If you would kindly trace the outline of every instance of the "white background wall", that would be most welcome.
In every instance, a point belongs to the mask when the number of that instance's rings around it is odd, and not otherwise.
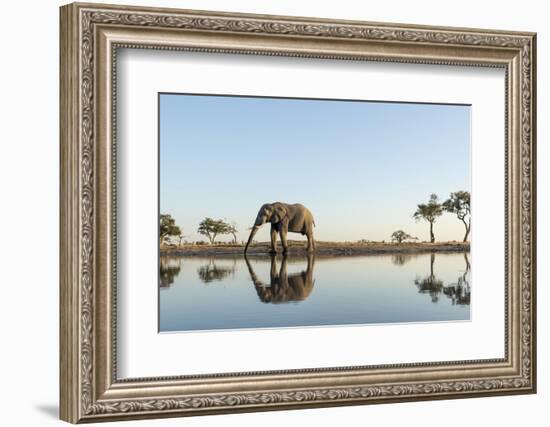
[[[57,424],[58,386],[58,77],[58,6],[63,3],[55,0],[5,2],[2,6],[0,85],[0,201],[0,285],[3,291],[0,301],[1,348],[0,355],[0,420],[3,425],[47,426]],[[546,425],[550,400],[548,367],[550,340],[548,336],[550,297],[547,288],[550,271],[546,260],[550,255],[550,244],[541,237],[550,235],[550,195],[546,189],[550,178],[550,151],[546,145],[549,129],[543,118],[550,116],[550,93],[545,76],[550,75],[550,32],[544,3],[533,0],[513,1],[406,1],[361,2],[354,0],[322,1],[288,0],[267,1],[223,0],[142,1],[133,0],[133,4],[288,15],[532,31],[538,32],[538,166],[539,316],[539,393],[535,395],[290,411],[131,422],[123,425],[164,425],[211,426],[217,425],[272,426],[305,424],[318,425],[369,425],[450,426],[478,425],[488,422],[500,426],[525,425],[533,426]]]

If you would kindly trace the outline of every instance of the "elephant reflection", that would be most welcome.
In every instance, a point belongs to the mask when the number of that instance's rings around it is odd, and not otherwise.
[[[197,273],[201,281],[206,284],[210,283],[214,281],[222,281],[229,276],[234,275],[236,268],[236,258],[231,266],[223,266],[217,265],[214,259],[209,259],[208,263],[202,266],[197,269]]]
[[[276,304],[281,303],[303,301],[311,294],[314,284],[313,276],[315,259],[311,253],[307,258],[307,266],[306,270],[295,274],[287,274],[287,266],[288,256],[283,256],[280,269],[277,271],[276,255],[271,255],[270,283],[267,285],[258,278],[253,269],[249,260],[245,255],[245,259],[249,272],[250,276],[260,300],[265,303],[271,303]]]
[[[463,274],[458,278],[457,282],[444,287],[443,291],[452,301],[452,305],[470,305],[470,301],[471,291],[469,279],[470,263],[468,257],[466,253],[464,253],[464,257],[466,268]]]
[[[170,257],[166,257],[162,256],[159,263],[159,286],[162,288],[170,287],[170,286],[174,281],[175,277],[180,273],[181,267],[181,258]]]

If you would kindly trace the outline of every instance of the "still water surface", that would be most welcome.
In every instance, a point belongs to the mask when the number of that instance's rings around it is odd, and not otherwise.
[[[327,257],[293,257],[249,256],[247,260],[243,256],[229,257],[161,257],[159,284],[160,288],[159,327],[160,332],[225,329],[413,322],[470,320],[470,272],[469,253],[431,254],[415,255],[403,254]]]

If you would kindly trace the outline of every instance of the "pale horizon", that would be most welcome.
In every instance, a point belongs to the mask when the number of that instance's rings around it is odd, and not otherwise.
[[[429,241],[429,223],[411,218],[418,203],[427,203],[431,193],[436,193],[442,203],[453,192],[462,190],[471,192],[470,138],[470,105],[454,105],[371,102],[197,95],[159,94],[160,213],[172,215],[187,241],[207,241],[196,230],[205,216],[237,224],[237,241],[245,241],[261,204],[272,202],[301,203],[311,211],[315,219],[315,239],[321,241],[390,241],[392,232],[401,229],[422,241]],[[445,213],[433,224],[436,241],[462,241],[465,232],[463,224],[453,214]],[[256,235],[255,241],[269,241],[269,226],[265,225]],[[216,238],[220,243],[233,240],[232,234]],[[303,236],[289,232],[289,240],[304,240]]]

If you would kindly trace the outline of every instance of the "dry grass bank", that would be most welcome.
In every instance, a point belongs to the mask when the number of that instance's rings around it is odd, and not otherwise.
[[[416,242],[407,243],[367,242],[363,243],[353,242],[331,242],[317,241],[315,254],[328,256],[351,255],[405,253],[450,252],[462,252],[470,250],[470,243],[454,242],[438,242],[434,243]],[[244,244],[221,244],[217,245],[182,245],[181,247],[161,248],[161,255],[186,256],[206,256],[239,254],[244,252]],[[260,242],[250,246],[247,254],[267,254],[271,248],[269,242]],[[289,241],[289,253],[297,255],[306,254],[305,242],[299,241]],[[277,247],[278,253],[282,252],[282,248],[279,243]]]

